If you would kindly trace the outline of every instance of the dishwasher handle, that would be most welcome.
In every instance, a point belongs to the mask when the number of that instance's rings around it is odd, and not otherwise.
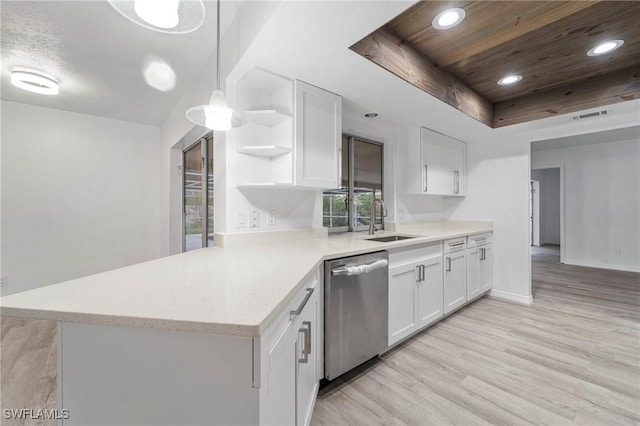
[[[348,276],[365,274],[374,270],[386,267],[388,266],[388,259],[381,259],[372,263],[354,266],[346,266],[331,270],[333,276],[342,276],[346,275]]]

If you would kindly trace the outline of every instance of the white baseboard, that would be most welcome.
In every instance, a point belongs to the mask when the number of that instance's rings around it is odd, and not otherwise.
[[[489,296],[514,302],[526,305],[533,305],[533,299],[531,295],[527,296],[511,293],[494,289],[489,292]]]
[[[577,260],[565,259],[564,264],[570,265],[587,267],[613,270],[631,272],[640,272],[640,266],[618,265],[614,264],[598,263],[581,261]]]

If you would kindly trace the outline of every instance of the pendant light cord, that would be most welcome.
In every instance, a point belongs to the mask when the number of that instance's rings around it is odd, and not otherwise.
[[[216,48],[217,52],[216,67],[217,71],[216,72],[216,90],[220,90],[220,0],[217,0],[217,25],[216,29],[217,33],[217,39],[216,37],[217,43]]]

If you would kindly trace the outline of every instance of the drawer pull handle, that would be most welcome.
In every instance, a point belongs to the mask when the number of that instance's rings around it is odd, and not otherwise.
[[[314,290],[313,288],[308,288],[306,289],[307,293],[304,299],[298,308],[299,309],[290,311],[290,318],[292,318],[300,314],[306,305]]]

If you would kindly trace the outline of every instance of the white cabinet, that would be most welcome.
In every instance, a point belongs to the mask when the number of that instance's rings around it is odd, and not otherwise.
[[[277,316],[270,327],[269,334],[270,343],[269,348],[265,397],[263,401],[264,407],[261,424],[286,425],[305,425],[309,424],[319,385],[319,372],[318,365],[323,363],[320,324],[322,307],[321,303],[319,279],[320,274],[317,270],[305,290],[297,296],[292,304]]]
[[[417,248],[393,252],[389,254],[389,321],[388,336],[390,346],[420,329],[434,322],[442,316],[442,291],[441,244],[437,243]]]
[[[295,171],[296,185],[307,187],[322,188],[335,188],[339,186],[339,151],[341,147],[342,121],[342,97],[300,81],[295,81]]]
[[[339,164],[339,150],[341,146],[342,118],[342,102],[341,97],[300,81],[295,81],[255,67],[238,81],[235,88],[237,108],[246,114],[248,123],[231,133],[231,138],[235,140],[236,156],[237,187],[282,188],[334,188],[338,186]]]
[[[466,144],[462,142],[425,128],[420,128],[419,133],[412,130],[405,135],[407,140],[400,144],[398,148],[401,168],[399,183],[400,191],[409,194],[422,194],[452,196],[464,196],[466,189]]]
[[[480,234],[467,237],[467,296],[470,301],[490,290],[492,285],[492,253],[491,234]]]
[[[467,269],[466,238],[450,240],[444,242],[444,254],[443,258],[444,262],[444,314],[448,314],[459,307],[465,304],[467,300]]]

